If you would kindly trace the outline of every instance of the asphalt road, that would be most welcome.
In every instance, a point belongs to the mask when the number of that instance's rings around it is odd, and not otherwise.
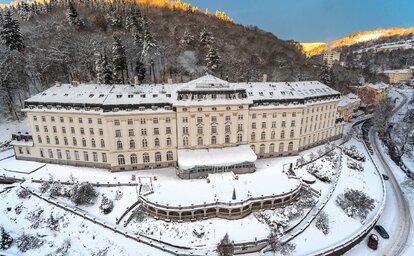
[[[399,255],[403,254],[405,248],[410,238],[410,233],[412,226],[412,220],[410,212],[410,207],[399,184],[394,175],[393,171],[388,162],[384,157],[384,152],[382,152],[377,144],[377,136],[375,132],[370,132],[370,139],[374,152],[374,156],[380,161],[376,163],[380,169],[389,176],[389,180],[387,182],[387,203],[386,207],[393,207],[397,214],[393,216],[391,220],[383,220],[390,223],[389,231],[390,235],[390,239],[385,241],[382,238],[383,246],[380,245],[377,252],[374,253],[377,255]],[[407,97],[403,95],[403,101],[393,110],[393,114],[396,114],[404,105],[407,101]],[[387,210],[386,208],[384,214]],[[379,223],[381,223],[381,219]]]

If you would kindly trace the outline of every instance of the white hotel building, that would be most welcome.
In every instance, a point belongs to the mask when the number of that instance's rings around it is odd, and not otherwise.
[[[338,105],[340,93],[317,81],[298,82],[288,82],[230,83],[209,75],[207,75],[183,84],[133,85],[58,84],[26,100],[24,110],[27,114],[30,124],[31,133],[12,135],[16,159],[82,166],[101,167],[117,171],[176,166],[178,176],[185,178],[203,176],[210,172],[220,172],[230,170],[236,173],[253,172],[255,158],[295,155],[301,150],[341,137],[343,128],[342,124],[338,122]]]

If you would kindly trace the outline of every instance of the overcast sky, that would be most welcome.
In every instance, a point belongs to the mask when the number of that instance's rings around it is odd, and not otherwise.
[[[188,2],[203,9],[208,8],[211,12],[217,9],[224,11],[238,23],[246,25],[255,25],[265,30],[273,33],[277,36],[283,39],[291,39],[301,42],[328,42],[348,35],[360,31],[378,28],[403,27],[410,27],[414,26],[414,0],[187,0],[182,2]]]

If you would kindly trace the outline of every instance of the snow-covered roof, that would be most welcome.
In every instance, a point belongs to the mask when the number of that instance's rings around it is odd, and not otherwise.
[[[389,86],[389,85],[382,82],[374,84],[370,83],[365,85],[365,86],[378,90],[386,90]]]
[[[241,145],[234,147],[217,148],[209,149],[205,149],[189,150],[191,149],[178,150],[178,164],[180,169],[190,169],[197,166],[229,166],[246,162],[254,162],[257,160],[257,156],[250,147],[249,145]]]
[[[246,104],[251,104],[254,102],[278,100],[283,101],[289,100],[293,101],[328,96],[340,96],[338,92],[319,82],[315,81],[291,82],[270,82],[240,83],[230,83],[226,81],[210,75],[206,75],[187,83],[167,84],[163,84],[125,85],[75,84],[66,84],[56,85],[26,100],[26,105],[76,105],[98,107],[113,107],[119,105],[128,105],[135,106],[144,104],[149,105],[169,105],[173,106],[192,105]],[[187,96],[192,94],[197,96]]]
[[[413,73],[413,71],[409,69],[401,69],[397,70],[384,70],[383,73],[386,74],[395,74],[404,73],[408,74]]]
[[[359,102],[360,102],[360,98],[356,95],[352,93],[350,93],[346,95],[340,97],[340,102],[339,100],[338,106],[341,107],[347,106],[354,103]]]

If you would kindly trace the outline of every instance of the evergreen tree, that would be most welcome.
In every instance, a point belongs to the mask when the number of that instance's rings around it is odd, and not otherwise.
[[[68,5],[68,7],[67,11],[66,16],[70,25],[75,26],[82,27],[83,25],[83,23],[78,16],[78,13],[72,2],[70,1]]]
[[[210,72],[215,73],[219,69],[221,64],[220,60],[220,56],[217,53],[214,47],[210,47],[209,51],[207,54],[206,59],[207,63],[206,66]]]
[[[97,79],[98,83],[103,84],[112,84],[113,82],[112,71],[112,67],[108,60],[108,55],[107,57],[106,51],[103,52],[105,53],[101,54],[100,53],[96,54],[97,58],[95,62],[95,66],[97,74]]]
[[[150,30],[145,30],[143,48],[142,55],[150,67],[150,70],[153,76],[153,82],[156,83],[155,68],[155,61],[159,54],[158,48],[154,39],[149,31]]]
[[[138,77],[138,81],[140,85],[141,84],[145,78],[146,70],[144,63],[139,59],[141,58],[137,58],[135,65],[134,72],[134,74]]]
[[[9,248],[13,242],[13,238],[7,233],[3,227],[0,227],[0,249],[5,250]]]
[[[11,11],[7,11],[4,15],[2,29],[0,30],[0,34],[1,44],[2,44],[7,47],[11,50],[15,50],[22,51],[24,48],[23,39],[21,34],[20,31],[19,23],[15,20],[12,17]]]
[[[122,29],[123,25],[123,19],[121,15],[122,14],[116,13],[111,17],[111,25],[113,29],[118,30]]]
[[[203,29],[203,30],[200,34],[200,42],[202,46],[206,47],[210,47],[215,44],[215,39],[211,33],[205,29]]]
[[[126,56],[125,49],[121,42],[121,41],[118,37],[114,37],[114,42],[112,48],[112,62],[114,70],[114,78],[115,82],[120,82],[125,83],[124,70],[128,73],[127,71],[127,61]],[[128,74],[127,75],[127,81],[128,79]]]
[[[322,83],[323,83],[329,86],[332,84],[332,74],[331,70],[327,65],[323,65],[321,68],[320,78]]]
[[[225,235],[218,245],[217,248],[218,255],[223,256],[232,256],[234,253],[234,244],[230,240],[228,234],[226,233]]]
[[[193,45],[191,44],[193,43],[195,39],[194,37],[189,30],[185,30],[182,38],[180,41],[180,45],[185,46]]]

